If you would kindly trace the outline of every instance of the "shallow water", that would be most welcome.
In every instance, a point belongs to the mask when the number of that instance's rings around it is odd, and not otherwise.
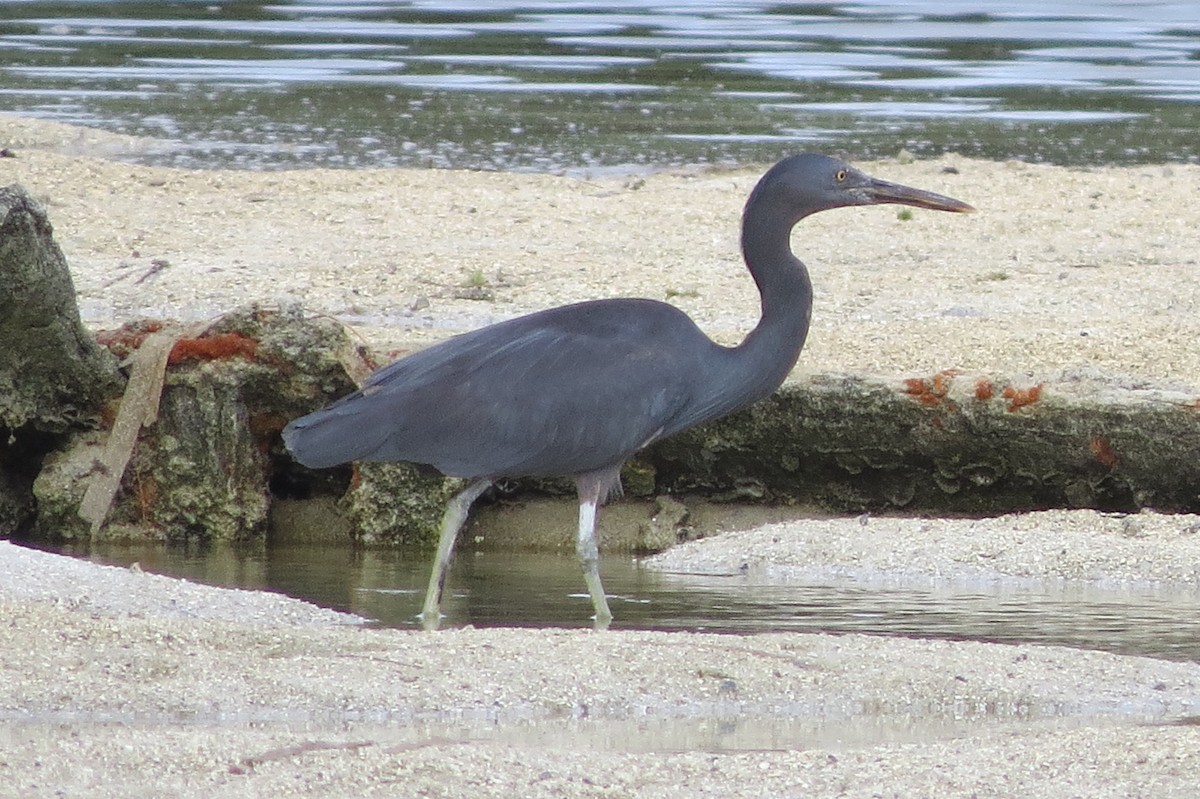
[[[704,576],[662,573],[630,558],[606,557],[601,571],[615,617],[612,629],[654,629],[737,633],[778,632],[851,632],[1013,643],[1055,644],[1179,660],[1200,660],[1200,588],[1076,583],[1054,580],[952,580],[911,575],[815,575],[801,582],[769,582],[739,574]],[[143,569],[225,586],[273,590],[336,609],[359,614],[384,627],[416,628],[429,570],[428,557],[413,553],[290,545],[244,552],[222,547],[94,547],[80,554],[104,563],[139,563]],[[590,626],[591,608],[575,558],[564,555],[460,551],[448,583],[444,607],[447,626]]]
[[[457,2],[453,0],[247,3],[47,2],[7,0],[0,12],[0,109],[160,139],[116,155],[137,160],[181,165],[246,167],[419,165],[558,171],[636,170],[695,163],[762,162],[799,149],[843,150],[854,157],[893,154],[902,148],[923,156],[951,150],[971,155],[1083,164],[1200,160],[1200,22],[1193,3],[1041,2],[865,2],[785,6],[766,2]]]
[[[951,580],[899,575],[851,576],[833,573],[795,582],[770,582],[740,574],[699,576],[663,573],[629,557],[608,557],[601,568],[615,618],[612,628],[750,634],[768,632],[826,632],[1059,645],[1200,662],[1200,589],[1145,585],[1105,586],[1034,580]],[[1099,723],[1165,723],[1162,707],[1130,702],[1090,707],[1064,696],[1059,702],[970,702],[954,695],[929,695],[916,704],[874,708],[857,703],[761,708],[740,705],[735,681],[729,680],[728,694],[663,718],[589,719],[587,713],[552,719],[439,716],[397,720],[386,715],[331,719],[281,716],[272,708],[267,717],[227,718],[0,718],[0,735],[23,736],[26,724],[121,724],[215,727],[274,724],[296,731],[324,731],[331,724],[377,743],[500,741],[506,746],[557,747],[569,740],[574,748],[645,753],[779,751],[819,748],[835,751],[885,743],[925,742],[1014,728],[1068,729]],[[410,552],[307,545],[267,546],[244,550],[218,546],[110,546],[70,549],[69,554],[108,564],[139,564],[142,569],[222,586],[275,591],[365,617],[378,626],[415,629],[428,575],[428,557]],[[446,587],[446,626],[590,627],[591,607],[573,556],[461,550]]]

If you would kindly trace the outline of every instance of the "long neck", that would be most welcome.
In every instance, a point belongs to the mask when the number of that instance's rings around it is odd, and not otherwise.
[[[747,207],[743,218],[742,249],[745,262],[759,290],[761,299],[761,317],[758,324],[732,353],[746,388],[757,399],[767,395],[781,384],[797,361],[809,328],[812,300],[812,285],[806,268],[790,251],[790,236],[797,219],[776,211],[767,203],[752,202]]]

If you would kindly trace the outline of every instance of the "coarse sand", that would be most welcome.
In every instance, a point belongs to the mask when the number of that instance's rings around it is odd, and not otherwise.
[[[817,634],[718,635],[511,629],[417,632],[375,629],[359,620],[272,594],[211,588],[132,570],[89,564],[0,542],[0,796],[660,797],[1194,797],[1200,771],[1200,665],[1054,647]],[[303,304],[347,321],[371,344],[390,351],[556,303],[605,296],[671,297],[717,338],[734,342],[754,321],[758,303],[737,254],[737,213],[761,168],[584,180],[542,175],[393,170],[248,173],[147,168],[110,159],[150,143],[0,115],[1,184],[20,182],[45,204],[73,272],[86,324],[99,329],[145,315],[206,319],[249,301]],[[1077,170],[946,156],[933,162],[863,164],[875,175],[960,197],[981,209],[970,217],[919,211],[905,221],[891,209],[849,209],[805,220],[794,239],[817,285],[813,329],[799,369],[909,376],[949,368],[1031,380],[1080,371],[1189,391],[1200,391],[1198,229],[1185,206],[1200,190],[1200,167],[1175,165]],[[994,575],[1086,581],[1145,581],[1200,589],[1200,522],[1196,517],[1056,511],[983,520],[845,519],[771,526],[691,543],[662,555],[658,566],[680,571],[741,569],[782,579],[821,567],[957,579]]]
[[[425,170],[187,171],[137,166],[76,153],[115,147],[88,144],[95,132],[0,116],[0,137],[18,156],[0,160],[0,183],[20,182],[46,205],[74,276],[85,321],[94,328],[115,325],[143,315],[190,319],[215,316],[250,301],[295,302],[346,320],[367,340],[384,347],[433,341],[456,331],[561,303],[610,296],[669,297],[719,340],[735,343],[757,319],[758,297],[740,262],[739,211],[762,169],[662,173],[628,178],[576,179],[546,175]],[[880,177],[956,196],[978,207],[979,214],[961,215],[914,209],[906,222],[893,207],[843,209],[816,215],[796,228],[795,247],[812,271],[815,293],[812,328],[799,371],[860,372],[890,376],[928,375],[950,367],[1004,377],[1043,377],[1081,369],[1200,391],[1200,230],[1187,204],[1200,194],[1200,165],[1167,165],[1078,170],[947,156],[930,162],[861,164]]]

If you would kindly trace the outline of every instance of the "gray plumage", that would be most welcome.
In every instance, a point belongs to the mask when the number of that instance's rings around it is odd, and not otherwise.
[[[403,461],[428,465],[447,475],[473,481],[447,511],[424,612],[426,623],[434,626],[454,538],[472,500],[498,477],[573,476],[579,485],[581,513],[578,547],[600,627],[612,618],[598,581],[594,527],[594,509],[615,485],[622,464],[647,444],[744,407],[774,392],[794,366],[808,333],[813,290],[805,266],[790,253],[790,235],[796,222],[814,212],[842,206],[893,203],[957,212],[974,210],[961,201],[874,179],[835,158],[809,154],[785,158],[762,176],[743,212],[742,249],[746,264],[759,289],[762,306],[760,322],[738,347],[725,347],[712,342],[683,312],[665,303],[643,299],[598,300],[549,309],[460,335],[388,365],[370,376],[361,389],[319,411],[291,422],[282,437],[297,461],[314,468],[354,461]]]

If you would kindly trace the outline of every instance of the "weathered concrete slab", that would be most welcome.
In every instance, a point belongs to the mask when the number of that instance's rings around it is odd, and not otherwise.
[[[888,379],[849,375],[818,375],[790,384],[754,408],[659,444],[644,456],[656,470],[659,490],[720,496],[731,500],[804,503],[839,512],[896,509],[918,512],[985,514],[1054,507],[1085,507],[1116,510],[1154,509],[1193,512],[1200,509],[1200,396],[1130,384],[1095,376],[1064,376],[1052,382],[1015,384],[993,377],[950,372],[924,378]]]

